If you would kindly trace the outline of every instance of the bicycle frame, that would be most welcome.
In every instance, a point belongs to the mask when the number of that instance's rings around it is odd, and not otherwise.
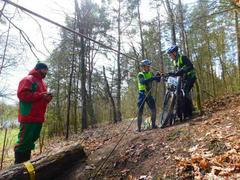
[[[183,85],[182,80],[182,79],[180,76],[176,77],[167,76],[163,78],[166,83],[167,90],[165,95],[164,100],[162,112],[161,121],[161,127],[165,127],[167,124],[171,125],[175,124],[175,121],[177,116],[182,120],[183,111],[182,113],[181,108],[180,101],[181,103],[181,98],[185,96],[182,86]]]

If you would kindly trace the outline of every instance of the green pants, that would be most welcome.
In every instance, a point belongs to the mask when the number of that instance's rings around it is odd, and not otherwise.
[[[42,123],[20,123],[20,130],[18,135],[18,139],[15,146],[15,152],[24,152],[33,150],[35,147],[35,146],[34,142],[39,138],[41,129],[42,127]]]

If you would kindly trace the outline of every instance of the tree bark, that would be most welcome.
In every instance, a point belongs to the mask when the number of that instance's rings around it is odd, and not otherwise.
[[[62,116],[63,118],[61,111],[62,113],[61,109],[60,100],[60,65],[58,62],[57,67],[57,85],[56,92],[57,90],[56,95],[56,106],[57,122],[57,127],[58,131],[56,129],[56,133],[57,132],[64,130],[61,128],[63,127],[62,124]]]
[[[70,119],[71,103],[72,86],[73,76],[74,70],[75,54],[76,35],[74,33],[73,37],[73,41],[72,54],[72,58],[71,62],[70,71],[69,84],[68,89],[67,106],[67,113],[66,128],[67,128],[66,133],[66,138],[65,136],[66,140],[67,140],[69,136],[69,129]],[[75,0],[75,15],[73,28],[75,29],[76,25],[76,21],[77,5]]]
[[[142,24],[141,20],[140,11],[140,0],[138,0],[137,8],[138,12],[138,21],[140,33],[141,43],[141,48],[142,56],[142,60],[145,59],[145,50],[143,36]]]
[[[235,26],[236,32],[237,46],[237,55],[238,69],[238,74],[240,80],[240,31],[239,22],[238,15],[238,11],[235,11]]]
[[[82,102],[81,115],[81,119],[82,125],[81,129],[82,131],[88,127],[87,120],[87,100],[86,81],[86,62],[85,51],[86,45],[86,41],[81,35],[80,40],[80,49],[79,56],[80,60],[81,76],[81,98]],[[79,8],[78,2],[79,1],[75,0],[77,11],[77,19],[79,31],[80,32],[83,34],[85,34],[85,29],[84,16],[81,16],[80,12],[84,13]],[[85,1],[81,3],[86,3],[86,1]]]
[[[76,75],[75,80],[76,81],[74,84],[75,87],[74,88],[75,97],[74,100],[74,125],[75,129],[74,130],[76,134],[77,132],[77,128],[78,128],[77,124],[79,123],[79,124],[81,123],[77,120],[80,119],[77,117],[79,117],[78,113],[79,115],[78,111],[79,113],[78,109],[79,95],[79,83],[80,75],[81,71],[80,73],[80,68],[79,68],[77,69],[76,70]],[[80,64],[78,60],[77,63],[79,63]]]
[[[106,75],[105,71],[105,67],[103,65],[103,73],[106,86],[106,90],[110,100],[111,105],[112,103],[113,118],[113,122],[116,123],[117,123],[116,112],[116,108],[114,100],[111,93],[108,81]]]
[[[53,179],[63,174],[72,165],[78,161],[83,160],[87,157],[84,151],[82,146],[79,144],[76,145],[73,145],[61,151],[49,156],[42,156],[38,158],[34,159],[30,161],[34,167],[35,173],[35,179]],[[29,176],[27,171],[23,164],[22,163],[13,166],[8,169],[5,170],[0,172],[0,180],[13,180],[11,179],[24,180],[29,179]]]
[[[121,1],[119,0],[118,3],[119,3],[118,16],[118,45],[117,62],[117,95],[116,99],[117,98],[116,115],[117,121],[121,122],[120,121],[122,120],[121,113],[121,82],[122,84],[121,79],[122,79],[121,74],[121,68],[120,57],[120,53],[119,53],[121,50],[121,32],[122,34],[121,29],[121,9],[120,4],[121,6]]]
[[[167,9],[170,22],[171,32],[172,44],[176,44],[176,31],[174,17],[173,11],[170,5],[170,4],[169,0],[164,1],[166,2]]]
[[[84,39],[85,38],[81,37],[81,49],[80,53],[81,63],[81,89],[82,105],[82,119],[81,117],[82,121],[82,131],[88,127],[87,124],[87,110],[86,108],[87,104],[86,87],[85,88],[86,80],[86,75],[85,58],[84,52],[85,48]]]
[[[92,96],[92,77],[94,65],[94,55],[90,52],[92,52],[90,46],[91,46],[91,42],[89,40],[88,44],[87,53],[88,53],[87,57],[88,71],[88,84],[87,101],[87,105],[88,109],[87,107],[88,114],[90,118],[90,123],[92,128],[94,128],[96,123],[96,119],[93,105]],[[90,37],[90,32],[89,35]],[[93,48],[94,50],[94,47]]]
[[[165,73],[164,63],[162,50],[162,46],[161,39],[162,41],[161,26],[161,21],[160,17],[161,18],[159,10],[159,7],[157,7],[157,12],[158,28],[158,54],[160,58],[160,71],[161,73]],[[165,94],[166,90],[166,86],[164,82],[162,86],[162,94],[161,98],[163,101]],[[161,102],[163,102],[162,100]],[[162,104],[161,105],[162,107]]]
[[[196,84],[195,82],[196,86],[197,96],[197,107],[200,113],[201,116],[203,112],[201,98],[200,89],[198,80],[196,80]]]
[[[181,37],[182,45],[184,53],[185,54],[189,57],[189,52],[187,42],[187,38],[184,25],[184,20],[183,9],[181,0],[179,0],[179,9],[180,17],[179,15],[180,20],[179,21],[180,29]]]

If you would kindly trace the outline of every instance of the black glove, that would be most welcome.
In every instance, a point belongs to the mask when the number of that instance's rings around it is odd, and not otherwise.
[[[161,76],[157,75],[159,76],[155,75],[153,78],[153,80],[160,82],[159,81],[161,80]]]
[[[158,72],[156,72],[155,76],[162,76],[162,73]]]
[[[168,75],[166,76],[176,76],[176,73],[172,72],[170,72],[166,74]]]
[[[176,76],[182,76],[185,72],[185,70],[183,69],[181,69],[177,71]]]

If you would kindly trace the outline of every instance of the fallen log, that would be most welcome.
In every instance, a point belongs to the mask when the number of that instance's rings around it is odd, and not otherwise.
[[[30,161],[32,164],[34,168],[35,172],[35,180],[51,179],[55,178],[65,172],[66,172],[67,169],[71,168],[71,164],[72,165],[78,161],[83,160],[85,160],[86,156],[82,146],[79,144],[74,144],[76,145],[69,146],[60,151],[55,153],[56,154],[48,155],[44,155],[38,158],[34,159]],[[30,179],[29,174],[25,166],[21,162],[21,164],[14,165],[7,169],[0,172],[0,180],[11,180],[9,179],[25,180]]]

